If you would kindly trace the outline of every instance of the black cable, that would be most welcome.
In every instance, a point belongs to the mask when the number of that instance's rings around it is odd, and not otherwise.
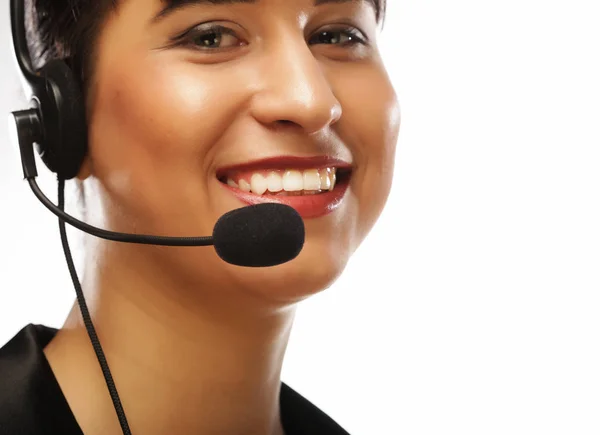
[[[108,240],[127,243],[146,244],[168,246],[209,246],[214,244],[213,237],[209,236],[199,237],[173,237],[133,234],[121,233],[109,231],[94,227],[86,223],[76,219],[60,210],[56,210],[56,206],[46,197],[37,184],[34,176],[26,178],[34,194],[46,208],[63,220],[67,223],[80,230],[100,238]]]
[[[80,308],[84,323],[101,368],[116,412],[124,435],[131,435],[131,433],[124,410],[122,405],[104,353],[94,328],[73,261],[68,243],[65,225],[65,221],[59,217],[59,224],[61,239],[66,259],[71,277],[76,291],[78,303]],[[58,177],[58,207],[64,212],[64,191],[65,181]]]

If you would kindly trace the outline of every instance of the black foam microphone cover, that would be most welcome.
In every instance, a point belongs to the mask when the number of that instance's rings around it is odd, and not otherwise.
[[[213,230],[214,247],[220,258],[231,264],[249,267],[268,267],[282,264],[296,258],[303,248],[305,237],[305,230],[303,220],[296,210],[286,205],[271,203],[265,203],[245,207],[228,212],[219,219]]]

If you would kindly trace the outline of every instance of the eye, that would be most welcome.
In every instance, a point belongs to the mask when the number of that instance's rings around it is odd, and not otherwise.
[[[209,25],[207,26],[198,26],[193,28],[180,37],[180,41],[178,45],[184,45],[197,50],[208,51],[215,51],[221,49],[225,49],[243,45],[246,43],[237,37],[235,32],[231,29],[220,25]]]
[[[225,26],[212,24],[213,25],[202,25],[192,28],[176,39],[178,40],[177,45],[189,47],[196,50],[205,51],[215,51],[244,45],[247,43],[237,37],[235,31]],[[335,45],[343,47],[349,47],[361,44],[366,45],[367,41],[361,31],[353,27],[344,27],[340,28],[325,29],[312,36],[308,43],[315,44]]]
[[[366,45],[367,41],[361,31],[353,27],[343,27],[341,28],[326,29],[319,32],[310,39],[309,43],[346,46],[352,46],[360,44],[362,45]]]

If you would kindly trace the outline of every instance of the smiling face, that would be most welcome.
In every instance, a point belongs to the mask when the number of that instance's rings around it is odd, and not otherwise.
[[[164,3],[157,0],[123,0],[115,14],[110,15],[99,37],[89,104],[90,148],[86,169],[97,182],[107,227],[117,231],[176,236],[209,235],[220,215],[249,203],[279,201],[295,207],[305,219],[306,243],[299,257],[287,264],[265,269],[241,268],[223,263],[211,248],[168,248],[115,244],[111,249],[127,250],[128,258],[138,257],[152,269],[198,288],[234,288],[280,302],[298,300],[329,286],[340,275],[350,256],[371,229],[382,210],[389,193],[399,124],[399,105],[376,46],[378,27],[373,6],[366,1],[314,4],[312,0],[265,0],[219,5],[190,3],[161,14]]]

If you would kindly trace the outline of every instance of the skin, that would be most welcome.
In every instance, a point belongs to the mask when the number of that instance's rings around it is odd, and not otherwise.
[[[298,302],[331,286],[379,216],[389,195],[400,120],[398,101],[377,49],[378,27],[373,9],[365,3],[343,3],[314,6],[312,0],[262,0],[258,3],[223,6],[188,6],[153,24],[152,19],[162,6],[158,0],[124,0],[116,13],[108,17],[99,37],[94,74],[88,100],[90,152],[79,177],[86,187],[88,222],[115,231],[175,236],[208,235],[221,214],[244,205],[222,188],[215,175],[218,168],[267,157],[331,155],[354,164],[350,187],[341,207],[326,217],[306,220],[306,245],[297,259],[283,265],[265,269],[240,268],[222,262],[212,248],[162,247],[114,243],[92,238],[86,239],[86,260],[82,283],[93,319],[133,432],[147,434],[283,434],[279,411],[280,371]],[[119,425],[98,364],[82,322],[75,304],[62,329],[44,351],[83,432],[90,435],[120,433]],[[211,49],[170,45],[169,39],[202,22],[214,22],[232,29],[236,35],[227,35]],[[370,41],[368,46],[345,46],[339,43],[308,43],[318,31],[342,24],[359,28]]]

